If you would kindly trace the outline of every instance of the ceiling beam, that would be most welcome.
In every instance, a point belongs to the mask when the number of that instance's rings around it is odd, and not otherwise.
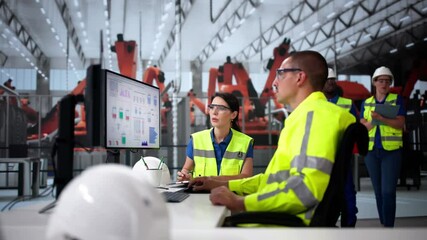
[[[158,61],[158,64],[160,67],[169,53],[175,42],[176,25],[174,25],[174,26],[169,34],[168,38],[166,42],[165,46],[161,52],[161,54]],[[182,4],[181,5],[181,12],[180,10],[181,17],[181,24],[183,25],[185,21],[187,16],[191,10],[193,6],[195,0],[189,0]]]
[[[202,65],[219,47],[228,38],[239,28],[245,19],[251,15],[256,8],[260,6],[262,2],[258,1],[252,2],[252,0],[245,0],[241,4],[231,16],[226,20],[224,24],[210,41],[203,49],[201,53],[198,55],[194,61],[198,66]]]
[[[75,48],[77,54],[84,67],[85,67],[86,63],[86,58],[82,48],[82,46],[79,39],[77,35],[76,29],[73,24],[69,9],[65,1],[66,0],[55,0],[57,6],[67,30],[68,34],[67,38],[70,38]]]
[[[304,1],[300,3],[293,8],[285,15],[266,30],[258,37],[237,54],[234,58],[237,62],[242,62],[247,60],[259,53],[267,46],[271,44],[277,40],[282,38],[286,36],[297,25],[301,23],[327,4],[332,2],[331,0],[325,1],[317,0],[316,4],[313,4],[308,1]]]
[[[4,0],[0,0],[0,19],[9,27],[19,40],[24,47],[28,50],[37,61],[37,64],[41,66],[45,64],[48,59],[33,38],[28,32],[8,6]]]

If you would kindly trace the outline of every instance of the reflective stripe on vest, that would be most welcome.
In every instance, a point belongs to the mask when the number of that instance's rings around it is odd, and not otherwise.
[[[398,149],[403,146],[402,133],[403,131],[400,129],[396,129],[386,125],[379,125],[375,125],[369,132],[369,150],[373,149],[375,141],[375,136],[378,126],[380,131],[381,137],[381,142],[384,149],[389,151]],[[363,117],[368,121],[372,121],[371,112],[375,111],[375,107],[376,105],[374,95],[366,100],[364,106],[365,106],[364,115]],[[397,98],[398,94],[389,93],[385,100],[385,104],[396,105]]]
[[[337,105],[349,111],[351,110],[352,102],[352,100],[350,99],[345,98],[341,97],[338,97],[338,101],[337,99],[336,105]]]
[[[271,174],[268,179],[268,185],[275,182],[279,184],[284,181],[287,181],[286,187],[282,190],[278,189],[274,191],[264,194],[260,194],[258,197],[258,201],[260,201],[278,194],[282,192],[287,192],[291,189],[293,190],[297,197],[303,204],[307,209],[311,206],[316,206],[319,202],[314,196],[313,194],[305,184],[303,184],[304,175],[297,175],[289,177],[289,170],[281,171],[275,174]],[[332,163],[327,160],[322,158],[318,158],[314,156],[307,156],[307,146],[311,131],[311,127],[313,116],[313,111],[308,112],[300,155],[295,156],[291,163],[292,167],[296,167],[300,173],[303,168],[314,168],[326,173],[330,175],[333,163]],[[329,164],[325,164],[325,160],[329,162]]]
[[[195,167],[194,168],[193,177],[202,176],[218,176],[216,158],[211,136],[211,129],[192,134],[193,142],[193,150]],[[232,133],[232,137],[230,142],[226,149],[221,162],[220,172],[219,175],[236,175],[240,174],[243,165],[246,158],[247,150],[249,146],[253,141],[252,138],[231,128]]]

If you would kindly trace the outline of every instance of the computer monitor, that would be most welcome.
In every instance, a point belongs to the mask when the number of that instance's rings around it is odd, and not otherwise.
[[[135,149],[156,148],[160,148],[160,92],[159,88],[125,76],[109,70],[104,70],[105,82],[105,148],[110,149]]]

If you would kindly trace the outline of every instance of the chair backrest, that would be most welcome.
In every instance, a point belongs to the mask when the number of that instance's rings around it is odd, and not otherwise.
[[[366,155],[368,151],[368,142],[369,144],[368,132],[365,126],[358,122],[355,122],[348,127],[344,133],[343,137],[338,147],[333,167],[329,184],[322,200],[317,207],[310,224],[313,227],[335,227],[341,212],[345,210],[346,204],[344,196],[344,188],[350,166],[354,144],[357,144],[360,155]]]

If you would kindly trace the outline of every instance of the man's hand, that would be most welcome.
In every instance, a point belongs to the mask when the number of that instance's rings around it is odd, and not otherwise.
[[[215,177],[198,177],[193,179],[189,182],[188,187],[193,189],[193,191],[211,190],[217,187],[221,186],[225,186],[225,188],[228,184],[228,181],[223,181],[215,180]]]
[[[236,212],[245,211],[244,201],[244,197],[238,196],[232,192],[226,187],[225,186],[221,186],[211,190],[210,199],[213,205],[223,205],[233,212]]]

